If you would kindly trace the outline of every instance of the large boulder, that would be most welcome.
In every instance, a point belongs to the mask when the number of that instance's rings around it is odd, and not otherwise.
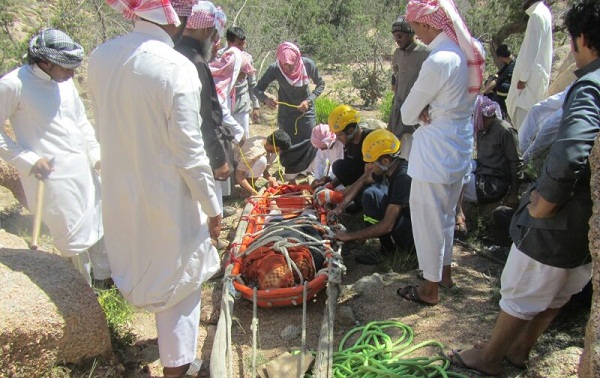
[[[548,90],[548,97],[563,91],[576,79],[574,72],[577,68],[575,62],[574,57],[570,50],[571,50],[570,45],[565,45],[560,47],[556,50],[553,63],[551,81]]]
[[[109,356],[112,351],[110,337],[105,316],[92,289],[86,284],[82,276],[72,267],[70,262],[60,256],[41,251],[27,250],[24,242],[11,241],[6,232],[1,235],[3,247],[14,246],[20,249],[0,248],[0,335],[0,375],[8,377],[24,377],[47,376],[52,367],[58,363],[81,363],[93,357],[102,355]]]
[[[589,237],[590,249],[593,260],[593,270],[592,281],[594,289],[592,300],[592,306],[586,330],[584,348],[579,368],[579,377],[600,377],[600,174],[600,144],[596,143],[593,149],[589,160],[591,165],[592,175],[591,183],[592,197],[594,203],[592,216],[590,220],[590,228]]]

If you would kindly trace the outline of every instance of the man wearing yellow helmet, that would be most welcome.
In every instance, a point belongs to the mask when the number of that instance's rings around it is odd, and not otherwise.
[[[344,190],[344,198],[338,207],[331,212],[334,214],[339,213],[365,188],[362,194],[362,203],[366,227],[355,232],[338,231],[335,236],[340,241],[351,241],[379,237],[381,244],[380,254],[375,253],[365,254],[356,256],[356,261],[361,264],[372,265],[382,262],[382,253],[392,253],[395,248],[394,243],[404,250],[410,250],[414,244],[410,218],[409,203],[411,179],[407,174],[408,162],[400,157],[400,142],[396,136],[388,130],[378,129],[368,134],[362,144],[362,153],[364,161],[373,165],[372,170],[367,171],[353,184]],[[383,183],[377,183],[374,176],[383,176]]]
[[[331,112],[328,122],[331,132],[335,133],[336,137],[344,146],[344,158],[336,161],[332,166],[332,171],[336,178],[332,182],[334,187],[340,184],[348,186],[355,182],[361,177],[364,172],[365,164],[362,156],[361,147],[364,140],[371,131],[363,129],[358,125],[360,118],[359,113],[354,109],[347,105],[340,105]]]

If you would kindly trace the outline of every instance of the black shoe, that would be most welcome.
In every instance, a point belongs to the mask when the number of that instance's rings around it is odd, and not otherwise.
[[[360,264],[365,265],[377,265],[383,262],[384,260],[383,256],[381,254],[377,253],[367,253],[369,254],[358,255],[355,257],[355,261]]]

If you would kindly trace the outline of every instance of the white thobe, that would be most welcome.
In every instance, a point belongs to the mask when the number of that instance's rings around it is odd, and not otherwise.
[[[549,97],[532,107],[528,113],[518,133],[519,147],[522,152],[523,160],[525,164],[545,150],[553,143],[556,138],[562,117],[563,113],[562,106],[569,88],[565,90]]]
[[[344,147],[342,143],[338,141],[334,141],[333,145],[327,149],[318,149],[315,157],[314,164],[314,170],[313,175],[315,180],[318,180],[328,175],[331,179],[335,178],[331,165],[336,161],[343,158],[344,154]]]
[[[104,218],[107,250],[113,271],[113,280],[129,302],[153,312],[165,310],[198,290],[201,284],[219,269],[218,254],[210,242],[206,215],[213,217],[221,213],[212,172],[204,148],[200,129],[201,119],[199,111],[201,86],[195,66],[186,58],[174,50],[170,36],[159,26],[139,20],[131,33],[112,40],[98,47],[90,57],[88,77],[93,100],[102,151],[104,157],[102,171]]]
[[[552,32],[552,21],[551,12],[543,2],[539,1],[531,5],[526,11],[529,17],[525,35],[516,60],[510,87],[506,102],[508,114],[514,121],[518,107],[527,112],[535,104],[546,98],[550,77],[553,51]],[[525,88],[520,90],[516,87],[519,81],[526,82]],[[514,126],[519,129],[521,125],[516,123]]]
[[[401,108],[402,122],[409,125],[420,123],[421,126],[413,134],[414,138],[409,159],[408,173],[413,179],[433,183],[452,183],[463,178],[469,169],[473,142],[473,128],[471,119],[474,103],[469,97],[466,83],[468,82],[467,59],[460,47],[444,33],[440,33],[429,45],[431,52],[423,64],[416,81]],[[419,120],[420,114],[427,106],[431,122],[425,124]]]
[[[3,129],[0,133],[0,157],[18,169],[30,210],[36,207],[36,191],[38,180],[30,173],[34,164],[43,157],[53,159],[54,170],[45,181],[45,197],[42,218],[54,239],[54,244],[64,257],[72,257],[90,248],[103,236],[99,184],[93,167],[100,159],[100,149],[92,128],[85,114],[85,109],[72,80],[58,83],[35,64],[21,67],[12,71],[0,79],[0,121],[2,125],[9,118],[15,134],[16,142],[6,135]]]
[[[404,124],[422,124],[413,134],[414,138],[409,158],[408,173],[412,178],[410,204],[413,233],[419,264],[427,280],[434,282],[441,281],[443,266],[449,266],[452,259],[453,233],[456,203],[459,197],[463,178],[470,168],[473,139],[473,128],[471,119],[474,103],[468,92],[468,80],[467,58],[458,45],[444,33],[440,33],[429,45],[431,52],[423,64],[416,81],[401,108],[402,120]],[[419,120],[419,116],[426,107],[431,121],[426,124]]]

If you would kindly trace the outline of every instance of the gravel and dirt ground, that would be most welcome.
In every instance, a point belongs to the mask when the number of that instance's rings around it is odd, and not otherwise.
[[[456,244],[454,250],[454,288],[442,290],[439,304],[431,308],[404,300],[395,293],[398,288],[407,284],[419,284],[414,264],[416,257],[408,255],[387,258],[385,262],[374,267],[356,264],[352,255],[379,247],[377,241],[369,241],[350,250],[344,257],[347,272],[343,279],[343,289],[337,305],[352,308],[356,324],[363,325],[372,321],[396,320],[413,328],[416,343],[428,340],[439,340],[447,349],[469,347],[474,343],[489,337],[498,310],[499,282],[502,266],[498,259],[464,245]],[[161,377],[153,314],[137,311],[131,323],[131,330],[135,338],[135,344],[117,352],[116,362],[100,362],[92,373],[71,367],[71,377],[97,376]],[[302,327],[302,307],[258,309],[259,328],[257,361],[260,365],[286,352],[300,349],[300,337],[287,341],[281,338],[281,331],[289,325]],[[560,317],[534,350],[531,361],[541,360],[554,352],[582,346],[587,310],[585,305],[575,304]],[[233,314],[234,320],[232,329],[234,345],[236,377],[250,377],[252,357],[252,303],[241,299],[236,301]],[[202,296],[202,314],[198,354],[204,359],[209,359],[218,316],[222,282],[217,277],[204,285]],[[20,236],[28,236],[31,216],[17,205],[6,191],[0,195],[10,202],[0,219],[2,228]],[[323,292],[307,305],[307,348],[316,351],[326,296]],[[550,373],[535,376],[527,371],[519,371],[508,365],[504,366],[504,377],[522,377],[539,376],[558,377],[575,376],[577,355],[569,360],[563,358],[551,363]],[[222,233],[222,239],[231,239],[237,225],[238,219],[245,202],[242,198],[234,196],[226,202],[237,208],[237,215],[226,219]],[[382,284],[371,286],[367,294],[358,295],[350,287],[360,279],[375,274],[381,275]],[[267,112],[260,125],[252,125],[252,135],[265,135],[274,129],[274,115]],[[336,344],[354,325],[336,324],[334,333]],[[348,228],[356,227],[360,223],[354,215],[347,218]],[[376,112],[364,112],[363,117],[377,118]],[[441,352],[429,348],[425,353],[436,354]],[[42,240],[46,243],[52,243],[47,234]],[[453,370],[470,376],[467,371]]]

